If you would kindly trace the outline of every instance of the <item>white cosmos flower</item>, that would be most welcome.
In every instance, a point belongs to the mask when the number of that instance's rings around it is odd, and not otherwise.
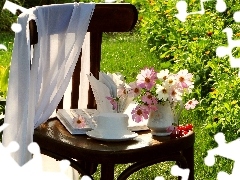
[[[175,88],[171,88],[169,91],[169,101],[171,102],[175,102],[183,100],[182,99],[182,94],[179,90]]]
[[[173,75],[169,75],[165,81],[164,83],[165,85],[163,86],[168,86],[169,88],[173,87],[177,85],[176,77]]]
[[[167,87],[160,85],[157,84],[156,87],[157,88],[156,91],[158,98],[159,99],[161,100],[162,98],[165,102],[168,98],[169,96],[169,89]]]
[[[157,74],[158,79],[163,80],[161,81],[165,81],[167,78],[169,74],[169,70],[167,69],[163,70],[162,70],[158,73]]]

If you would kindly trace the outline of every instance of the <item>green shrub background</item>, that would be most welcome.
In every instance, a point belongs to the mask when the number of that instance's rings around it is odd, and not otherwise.
[[[139,30],[143,41],[147,42],[149,49],[161,63],[162,67],[165,67],[175,71],[182,69],[187,69],[195,75],[195,89],[192,96],[201,102],[199,107],[191,115],[187,114],[182,117],[186,118],[192,115],[190,118],[194,118],[203,119],[205,127],[209,130],[208,132],[212,135],[218,132],[224,132],[227,139],[232,140],[238,137],[240,125],[239,121],[240,117],[239,108],[240,104],[239,99],[239,87],[238,69],[231,68],[228,56],[219,59],[216,55],[216,48],[219,46],[227,46],[227,38],[226,33],[222,32],[224,28],[228,27],[232,28],[234,33],[233,37],[234,41],[240,38],[240,29],[238,24],[233,21],[233,13],[240,10],[240,5],[233,0],[225,1],[228,8],[224,13],[220,13],[215,10],[216,1],[204,2],[205,14],[189,15],[184,23],[178,20],[175,16],[177,12],[176,6],[177,0],[166,1],[154,0],[142,0],[141,2],[132,0],[131,2],[134,3],[139,10]],[[200,2],[195,0],[187,0],[188,6],[188,12],[200,11]],[[234,48],[233,53],[234,57],[239,57],[239,48]]]

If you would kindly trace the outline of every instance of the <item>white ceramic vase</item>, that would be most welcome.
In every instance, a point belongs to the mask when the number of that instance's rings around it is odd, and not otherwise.
[[[158,110],[150,113],[147,126],[151,131],[152,135],[161,136],[166,136],[171,134],[171,132],[167,132],[167,128],[172,125],[175,121],[174,120],[174,113],[171,107],[169,102],[168,101],[163,104],[158,104]]]

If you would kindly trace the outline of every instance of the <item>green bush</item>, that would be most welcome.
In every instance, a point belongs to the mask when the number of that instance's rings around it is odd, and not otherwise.
[[[6,98],[7,90],[8,83],[9,71],[10,66],[6,68],[5,68],[1,66],[0,67],[0,97],[2,97]]]
[[[16,22],[17,16],[11,13],[10,11],[6,10],[2,10],[2,9],[4,5],[5,1],[1,1],[0,4],[0,11],[1,9],[0,18],[0,24],[1,24],[0,28],[0,32],[3,31],[10,31],[11,24],[14,22]],[[15,1],[10,1],[13,2]]]
[[[143,41],[147,42],[149,49],[161,63],[166,65],[165,67],[175,71],[182,69],[186,69],[195,74],[195,88],[192,96],[201,102],[198,108],[191,115],[187,114],[184,118],[191,116],[193,117],[203,118],[206,126],[210,134],[214,134],[220,131],[224,132],[228,136],[234,132],[238,137],[240,125],[237,120],[240,114],[239,109],[238,95],[239,91],[238,86],[239,82],[237,70],[230,68],[228,57],[222,58],[216,57],[216,47],[223,45],[227,45],[227,39],[226,34],[221,31],[225,28],[230,26],[234,32],[233,39],[238,39],[240,30],[238,25],[233,20],[233,13],[240,9],[240,5],[236,4],[233,0],[226,1],[228,9],[223,13],[218,13],[215,9],[216,1],[204,2],[205,14],[189,15],[184,23],[178,20],[174,15],[178,13],[176,7],[177,0],[166,1],[156,0],[146,0],[138,1],[132,0],[131,2],[136,5],[139,11],[140,31]],[[188,6],[188,12],[199,11],[200,7],[199,1],[193,0],[187,0]],[[236,57],[240,57],[238,48],[233,52]]]

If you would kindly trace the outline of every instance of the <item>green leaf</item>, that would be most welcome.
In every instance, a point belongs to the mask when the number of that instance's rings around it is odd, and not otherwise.
[[[230,107],[228,103],[224,103],[224,107],[229,111],[230,111]]]
[[[212,124],[207,124],[205,128],[206,129],[211,129],[213,127]]]
[[[163,44],[162,46],[157,49],[160,50],[164,47],[168,45],[169,44]]]
[[[197,85],[201,83],[200,81],[201,79],[199,75],[197,75],[195,76],[195,80],[194,84]]]
[[[167,54],[168,54],[172,51],[170,50],[167,51],[161,55],[160,56],[161,59],[165,58]]]
[[[165,62],[161,63],[161,68],[164,69],[169,69],[170,65],[171,67],[172,65],[170,61]]]
[[[155,46],[151,48],[150,50],[151,54],[153,51],[156,51],[156,46]]]
[[[6,94],[8,86],[8,80],[9,74],[10,66],[7,68],[3,71],[3,70],[1,71],[0,86],[0,92],[2,92],[4,97],[6,97]]]

